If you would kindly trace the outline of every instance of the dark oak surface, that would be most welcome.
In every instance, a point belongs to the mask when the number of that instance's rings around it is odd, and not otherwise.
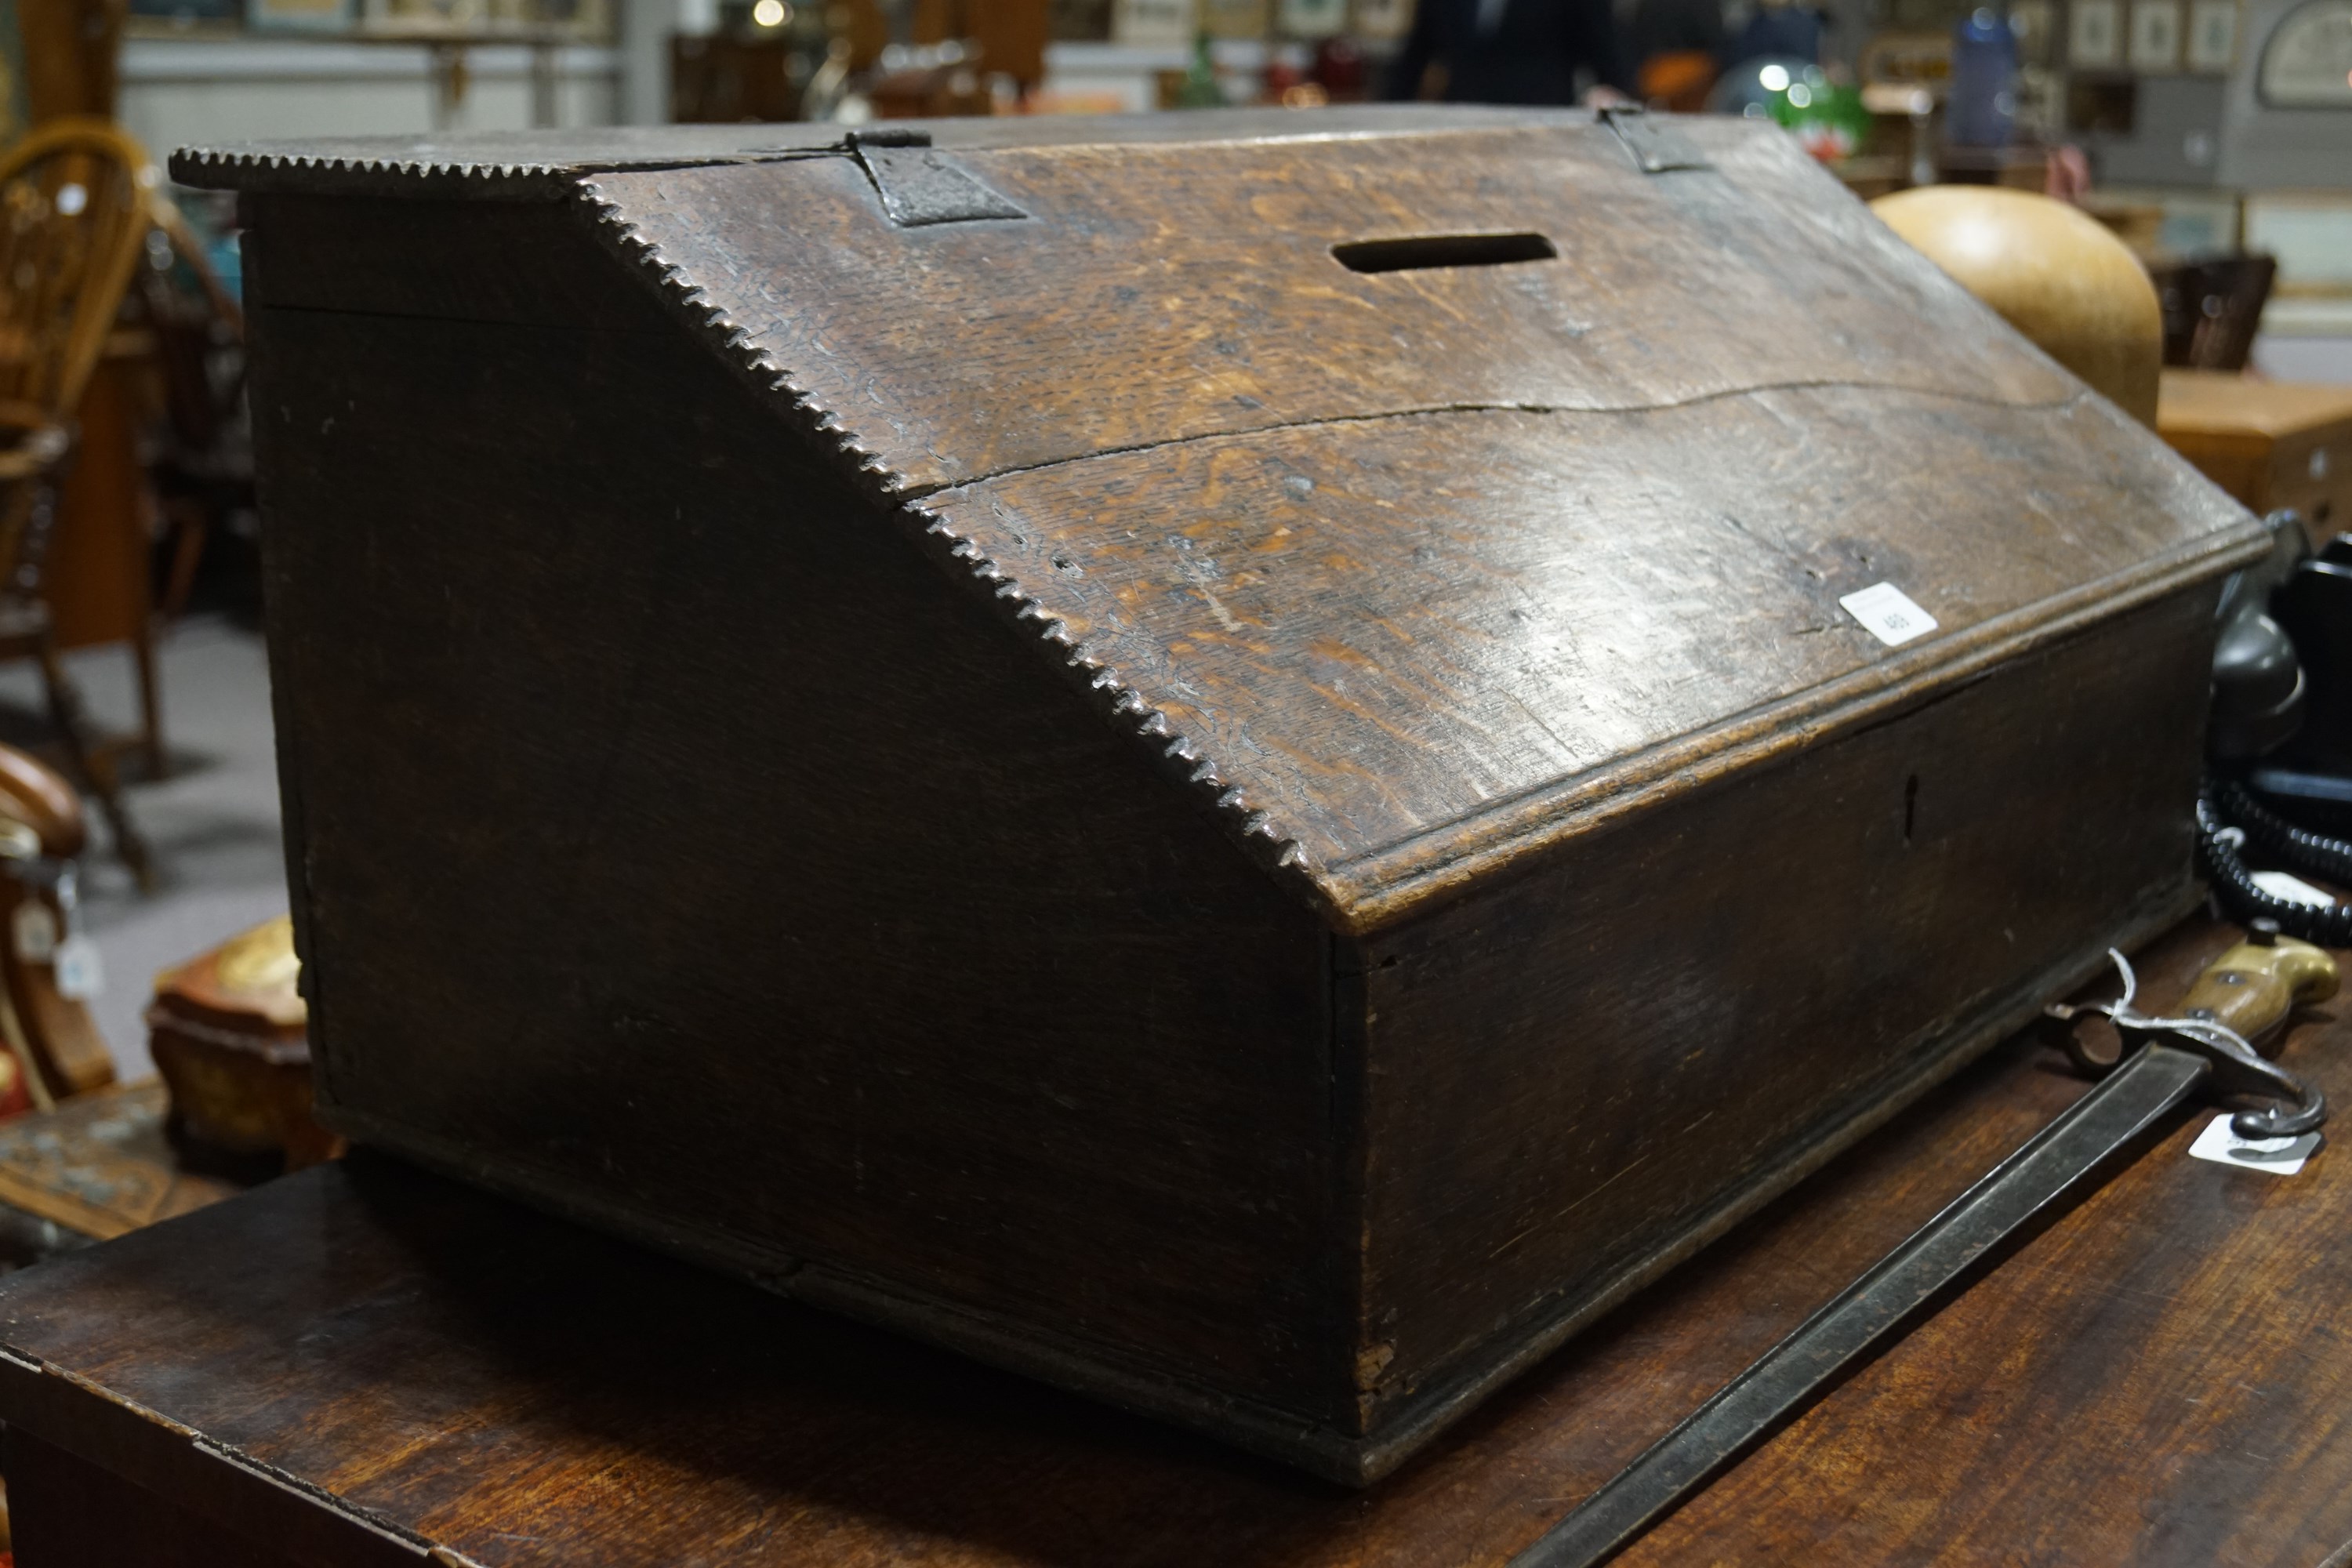
[[[835,453],[960,574],[1020,611],[1022,636],[1078,670],[1118,726],[1180,748],[1232,830],[1347,929],[1370,930],[1455,884],[1420,874],[1470,837],[1574,831],[1574,788],[1664,806],[1679,791],[1617,772],[1677,744],[1710,754],[1737,745],[1727,725],[1811,734],[1881,716],[1904,688],[1969,679],[1970,659],[2215,572],[2251,548],[2244,514],[1945,278],[1767,126],[1676,121],[1711,166],[1644,174],[1612,130],[1580,113],[1449,111],[1269,119],[1249,114],[1024,126],[940,121],[942,152],[1031,216],[901,228],[848,156],[737,157],[696,127],[665,157],[623,154],[652,133],[545,142],[532,167],[573,180],[563,220],[522,200],[446,202],[430,170],[478,169],[480,198],[520,153],[502,137],[188,154],[185,175],[254,190],[268,307],[621,331],[662,331],[662,319],[613,297],[632,269],[812,447]],[[1352,239],[1509,231],[1547,236],[1552,259],[1360,274],[1332,254]],[[1940,622],[1937,635],[1890,654],[1838,607],[1838,596],[1885,579],[1907,587]],[[371,167],[408,200],[350,200]],[[781,127],[778,148],[808,154],[823,139]]]
[[[1848,1117],[1904,1097],[1997,1040],[2119,942],[2129,943],[2173,923],[2181,910],[2176,868],[2189,847],[2172,814],[2195,785],[2193,769],[2149,756],[2147,736],[2194,731],[2200,671],[2188,656],[2158,679],[2156,649],[2189,646],[2179,621],[2210,611],[2177,601],[2142,611],[2137,633],[2060,646],[1916,711],[1744,780],[1733,810],[1685,814],[1670,834],[1632,824],[1593,836],[1570,874],[1499,879],[1444,912],[1368,943],[1365,973],[1365,1298],[1377,1338],[1403,1373],[1368,1387],[1379,1414],[1414,1418],[1413,1378],[1517,1353],[1594,1314],[1626,1281],[1729,1221],[1745,1194],[1779,1187],[1843,1141]],[[2135,910],[2129,936],[2085,926],[2084,909]],[[2011,784],[2061,752],[2073,760],[2026,794]],[[1534,1331],[1497,1335],[1498,1321]]]
[[[1705,155],[1653,174],[1588,116],[1197,121],[1169,126],[947,127],[897,164],[839,150],[592,173],[604,142],[573,145],[572,199],[449,200],[421,153],[397,201],[336,163],[257,163],[246,242],[270,637],[296,925],[310,993],[322,1121],[334,1131],[814,1300],[1359,1482],[2007,1029],[2045,993],[2179,913],[2219,577],[2267,542],[2255,521],[1926,264],[1767,125],[1663,123]],[[1540,231],[1518,264],[1359,272],[1335,245]],[[992,216],[909,226],[892,167],[986,184]],[[1881,579],[1917,595],[1939,628],[1887,648],[1837,605]]]
[[[1880,388],[1805,386],[1611,414],[1450,412],[1226,437],[1048,468],[942,493],[925,504],[955,533],[971,540],[1290,835],[1344,918],[1367,928],[1502,862],[1591,829],[1599,802],[1654,811],[1702,772],[1788,749],[1800,724],[1824,731],[1888,716],[1890,688],[1947,684],[1970,656],[2013,655],[2084,611],[2104,618],[2213,551],[2226,502],[2094,396],[2035,410]],[[1839,605],[1840,597],[1885,580],[1912,585],[1940,627],[1924,642],[1889,651]]]
[[[562,130],[469,132],[454,135],[331,137],[242,142],[176,149],[169,162],[173,180],[196,188],[497,201],[565,201],[574,196],[581,176],[610,170],[673,168],[795,156],[840,144],[847,127],[820,122],[578,127]],[[897,128],[919,131],[948,149],[1177,141],[1391,135],[1437,126],[1465,124],[1591,124],[1589,110],[1414,103],[1339,106],[1307,117],[1288,110],[1244,109],[1181,115],[1043,116],[929,119]]]
[[[84,1534],[137,1535],[139,1510],[180,1510],[304,1563],[442,1563],[750,1564],[1499,1564],[1714,1387],[2084,1089],[2042,1045],[2009,1044],[1486,1406],[1396,1477],[1359,1495],[773,1299],[372,1158],[325,1168],[0,1282],[0,1418],[38,1445],[12,1490],[25,1568],[90,1563]],[[2203,1111],[1635,1547],[1625,1563],[2315,1563],[2352,1538],[2352,1350],[2340,1325],[2352,1171],[2332,1149],[2286,1180],[2188,1159]],[[2283,1054],[2341,1101],[2352,1089],[2352,1027],[2324,1013],[2294,1029]],[[2196,923],[2143,964],[2150,1000],[2169,1000],[2232,933]]]
[[[677,271],[674,287],[746,334],[740,347],[839,422],[843,442],[879,461],[888,488],[910,496],[998,473],[1220,434],[1452,408],[1591,411],[1657,407],[1774,385],[1836,384],[1934,392],[2009,405],[2063,403],[2080,385],[2014,333],[1988,330],[1983,310],[1789,143],[1737,120],[1685,120],[1676,130],[1702,143],[1715,168],[1646,175],[1607,127],[1456,128],[1308,146],[1279,141],[972,150],[956,163],[1030,215],[1025,219],[898,227],[879,209],[868,177],[846,157],[595,175],[583,184],[614,229]],[[1559,251],[1551,259],[1359,274],[1332,254],[1355,240],[1510,233],[1539,234]]]
[[[1948,684],[1974,651],[2209,574],[2243,541],[2243,514],[2163,447],[1986,311],[1769,127],[1678,120],[1711,166],[1650,175],[1603,125],[1477,126],[1307,145],[1279,140],[971,149],[958,163],[1030,216],[898,228],[846,158],[601,174],[582,182],[604,233],[727,358],[1024,610],[1031,635],[1079,655],[1105,705],[1207,768],[1230,810],[1305,874],[1333,922],[1360,931],[1396,919],[1433,892],[1397,855],[1419,838],[1445,858],[1471,834],[1564,827],[1575,810],[1552,786],[1632,793],[1615,768],[1678,742],[1714,753],[1739,719],[1779,733],[1925,674]],[[1332,247],[1370,237],[1541,234],[1559,251],[1551,260],[1359,274]],[[1838,607],[1839,596],[1884,580],[1906,587],[1940,623],[1935,636],[1890,654]],[[1637,797],[1654,812],[1681,793],[1654,784]]]
[[[269,535],[273,685],[319,1088],[326,1122],[740,1267],[801,1291],[951,1300],[950,1332],[1045,1322],[1086,1353],[1144,1370],[1206,1365],[1291,1410],[1345,1406],[1348,1355],[1333,1326],[1343,1254],[1323,1246],[1333,1187],[1324,932],[1251,868],[1119,737],[1086,718],[1020,645],[813,463],[775,448],[772,424],[688,338],[633,332],[656,308],[640,290],[604,331],[562,333],[267,306],[254,314],[271,363],[257,384],[333,428],[302,440],[263,428]],[[469,475],[464,527],[442,527],[450,469]],[[266,300],[279,260],[268,230],[256,252]],[[684,479],[646,452],[694,456]],[[516,462],[519,443],[573,460]]]

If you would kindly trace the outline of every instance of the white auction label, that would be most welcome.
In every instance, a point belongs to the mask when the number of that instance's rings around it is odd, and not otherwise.
[[[58,939],[57,921],[48,906],[35,896],[19,905],[14,918],[13,941],[17,958],[27,963],[47,963],[53,958]]]
[[[1839,604],[1884,644],[1891,647],[1901,645],[1938,628],[1936,620],[1891,582],[1882,582],[1841,597]]]
[[[2267,870],[2252,872],[2252,879],[2263,891],[2284,901],[2322,908],[2332,906],[2336,900],[2328,893],[2284,871]]]
[[[2294,1137],[2248,1139],[2239,1136],[2231,1127],[2231,1114],[2225,1112],[2216,1117],[2195,1140],[2189,1151],[2191,1156],[2221,1163],[2262,1171],[2285,1177],[2298,1173],[2320,1143],[2321,1134],[2315,1131]]]

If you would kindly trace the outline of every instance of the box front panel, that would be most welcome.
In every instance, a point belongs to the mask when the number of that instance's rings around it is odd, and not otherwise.
[[[2177,909],[2188,882],[2213,589],[2180,595],[2021,659],[1881,726],[1801,752],[1572,843],[1540,869],[1370,944],[1358,986],[1369,1014],[1364,1334],[1381,1373],[1365,1392],[1374,1434],[1402,1432],[1497,1368],[1562,1332],[1610,1292],[1798,1173],[1864,1116],[1948,1070],[2097,959],[2102,948]]]

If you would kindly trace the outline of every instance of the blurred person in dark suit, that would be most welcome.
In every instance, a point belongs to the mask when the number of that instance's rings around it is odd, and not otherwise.
[[[1610,0],[1420,0],[1412,26],[1386,81],[1386,97],[1402,100],[1424,96],[1433,67],[1443,73],[1443,87],[1434,93],[1447,101],[1544,106],[1628,101],[1633,74],[1622,50]]]

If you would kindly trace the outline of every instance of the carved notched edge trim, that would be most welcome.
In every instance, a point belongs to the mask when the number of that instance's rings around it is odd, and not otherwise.
[[[936,552],[942,566],[983,593],[1017,628],[1033,634],[1057,665],[1087,692],[1101,716],[1142,742],[1163,773],[1192,795],[1249,857],[1340,929],[1349,929],[1349,918],[1301,842],[1265,809],[1255,806],[1193,739],[1018,580],[979,542],[926,503],[941,497],[970,493],[961,487],[917,490],[916,483],[859,441],[835,411],[827,408],[718,303],[686,267],[670,259],[600,182],[591,176],[576,182],[593,230],[670,307],[684,313],[704,342],[794,424]]]
[[[1065,668],[1081,680],[1116,728],[1129,729],[1153,752],[1164,773],[1203,797],[1223,828],[1259,863],[1297,889],[1319,910],[1337,917],[1337,904],[1300,842],[1283,829],[1271,811],[1254,806],[1240,785],[1229,783],[1214,761],[1097,650],[1073,635],[1066,622],[1027,590],[972,537],[919,502],[908,502],[901,511],[925,522],[925,535],[948,542],[948,552],[1020,623],[1034,624],[1041,640],[1055,648]]]
[[[485,163],[463,159],[325,156],[185,147],[174,151],[166,162],[170,177],[176,183],[198,188],[247,190],[267,194],[289,188],[288,182],[340,174],[383,182],[383,193],[412,196],[560,199],[569,193],[566,166],[530,161]]]
[[[171,173],[292,172],[394,174],[409,176],[465,176],[488,180],[558,174],[561,166],[541,163],[484,163],[471,161],[451,162],[413,158],[358,158],[301,154],[244,153],[218,149],[182,148],[170,155]]]
[[[822,405],[768,350],[755,346],[749,328],[734,320],[683,265],[671,260],[627,212],[621,198],[608,194],[597,178],[576,181],[596,236],[654,289],[667,306],[683,314],[702,341],[762,396],[780,401],[789,419],[818,440],[819,447],[847,468],[854,481],[887,504],[898,506],[910,482],[878,454],[861,445],[836,414]]]

